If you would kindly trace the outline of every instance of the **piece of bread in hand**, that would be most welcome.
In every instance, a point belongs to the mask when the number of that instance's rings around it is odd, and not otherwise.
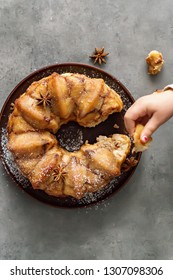
[[[140,138],[142,132],[144,128],[145,127],[141,124],[137,124],[135,128],[135,130],[133,136],[133,140],[134,146],[132,151],[133,153],[136,152],[136,153],[138,152],[142,152],[147,149],[148,149],[150,144],[152,141],[152,137],[150,137],[148,141],[145,143],[142,142]]]

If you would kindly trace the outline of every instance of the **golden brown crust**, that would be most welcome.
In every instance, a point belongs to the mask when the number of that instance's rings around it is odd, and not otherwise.
[[[162,53],[159,52],[155,50],[151,51],[148,55],[146,59],[146,61],[148,65],[148,73],[153,75],[158,74],[161,70],[163,66],[164,62],[163,58]]]
[[[54,135],[58,130],[62,124],[66,123],[71,120],[77,121],[80,125],[88,127],[93,127],[107,118],[110,114],[121,111],[123,107],[123,103],[119,95],[104,83],[103,79],[92,79],[80,74],[67,73],[61,75],[54,73],[49,76],[31,84],[24,94],[19,97],[15,102],[13,113],[10,115],[8,123],[8,148],[12,152],[19,167],[23,174],[28,178],[35,189],[41,189],[50,195],[57,196],[72,196],[78,199],[82,198],[86,192],[94,192],[103,187],[115,176],[120,175],[120,169],[130,150],[130,141],[128,137],[124,135],[114,135],[111,137],[99,137],[94,145],[87,144],[83,145],[79,151],[70,153],[60,147]]]

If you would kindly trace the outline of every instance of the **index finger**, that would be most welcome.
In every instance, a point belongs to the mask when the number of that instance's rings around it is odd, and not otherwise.
[[[130,135],[132,135],[134,131],[135,127],[135,121],[132,119],[130,117],[128,113],[129,112],[127,112],[124,117],[124,121],[126,130],[128,131]]]
[[[136,125],[136,121],[140,118],[146,116],[147,114],[145,106],[137,102],[135,102],[127,111],[125,114],[124,118],[125,126],[130,135],[132,135],[134,131]]]

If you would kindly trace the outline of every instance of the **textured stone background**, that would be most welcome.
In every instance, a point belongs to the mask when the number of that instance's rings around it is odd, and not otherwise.
[[[78,62],[92,64],[87,56],[93,52],[95,46],[100,47],[104,46],[110,53],[107,63],[102,68],[117,77],[129,90],[135,98],[142,96],[173,82],[173,21],[172,16],[173,4],[172,0],[145,0],[141,1],[115,0],[82,0],[52,0],[44,1],[0,0],[0,93],[1,107],[14,86],[26,76],[34,70],[50,64],[65,62]],[[70,210],[53,208],[34,200],[17,188],[1,165],[0,173],[0,259],[7,259],[173,259],[173,176],[172,172],[173,160],[173,124],[171,120],[155,133],[154,140],[150,150],[144,153],[136,172],[127,185],[116,195],[99,205],[83,209]],[[162,52],[165,60],[165,67],[159,75],[154,77],[148,76],[144,57],[153,49],[157,49]]]

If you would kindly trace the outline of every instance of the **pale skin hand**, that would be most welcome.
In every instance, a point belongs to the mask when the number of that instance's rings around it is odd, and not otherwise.
[[[160,93],[156,93],[144,96],[138,99],[127,111],[124,117],[124,120],[126,128],[130,135],[132,135],[134,131],[136,124],[136,123],[140,123],[144,125],[144,128],[141,135],[141,141],[143,142],[147,142],[151,135],[164,123],[170,118],[173,116],[173,90],[165,90],[167,91],[163,91]]]

